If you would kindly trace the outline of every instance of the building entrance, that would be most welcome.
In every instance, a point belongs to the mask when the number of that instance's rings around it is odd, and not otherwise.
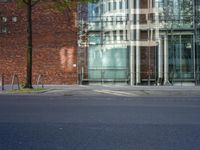
[[[194,81],[195,73],[195,52],[193,40],[193,35],[175,35],[172,37],[170,37],[169,55],[169,77],[172,82],[175,81]]]

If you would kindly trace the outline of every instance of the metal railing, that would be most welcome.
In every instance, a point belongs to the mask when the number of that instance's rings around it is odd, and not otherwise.
[[[173,85],[178,84],[183,85],[186,83],[190,83],[196,85],[200,85],[200,73],[192,73],[188,72],[188,73],[183,72],[181,73],[177,73],[169,72],[168,74],[168,78],[165,78],[163,73],[162,77],[160,77],[158,76],[158,72],[140,72],[139,74],[141,79],[139,84],[137,83],[136,82],[136,74],[138,73],[132,73],[132,76],[131,74],[128,70],[114,70],[106,69],[98,70],[93,69],[92,71],[90,70],[86,73],[80,73],[79,76],[80,84],[90,83],[94,82],[103,83],[109,82],[114,83],[120,83],[130,84],[131,78],[130,80],[131,75],[134,79],[135,84],[140,85],[146,85],[150,86],[155,85],[159,86],[164,85]],[[121,74],[118,73],[122,72],[121,73]]]
[[[90,82],[98,82],[103,83],[110,82],[114,83],[119,82],[123,82],[127,84],[129,81],[129,74],[127,70],[128,69],[89,69],[87,73],[80,73],[79,75],[80,83],[82,84]]]

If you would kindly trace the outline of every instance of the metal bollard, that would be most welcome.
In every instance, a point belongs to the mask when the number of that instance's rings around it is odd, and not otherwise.
[[[14,85],[15,81],[17,81],[18,91],[20,89],[19,80],[17,75],[15,73],[12,78],[12,91],[14,89]]]
[[[43,75],[39,75],[37,79],[37,88],[41,82],[42,88],[44,88],[43,79],[44,78]]]
[[[5,90],[4,87],[4,74],[1,74],[0,84],[1,86],[1,90],[4,91]]]

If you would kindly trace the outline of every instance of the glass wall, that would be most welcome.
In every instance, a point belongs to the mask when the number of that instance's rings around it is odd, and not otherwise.
[[[169,71],[171,80],[179,80],[194,79],[195,71],[195,51],[193,43],[193,35],[175,35],[173,38],[173,39],[172,43],[168,43],[171,44],[171,45],[169,49]]]
[[[193,10],[194,2],[191,0],[159,0],[159,6],[158,4],[159,9],[159,13],[160,19],[161,22],[165,22],[167,26],[163,26],[166,27],[186,29],[189,29],[194,27],[194,8]]]
[[[163,35],[167,35],[168,39],[169,63],[169,81],[172,83],[178,81],[193,81],[195,80],[196,72],[196,62],[197,64],[196,58],[197,48],[195,45],[197,39],[196,36],[196,24],[195,5],[195,1],[193,0],[159,0],[159,5],[157,6],[161,7],[159,10],[159,23],[162,24],[160,31],[160,35],[163,36]]]
[[[112,79],[117,81],[118,80],[123,79],[127,79],[128,71],[128,53],[126,48],[108,48],[104,49],[100,46],[90,46],[88,50],[88,69],[89,79],[94,79],[101,80]]]
[[[139,7],[143,9],[135,11],[136,3],[138,6],[140,1],[131,2],[133,0],[111,1],[102,0],[94,4],[88,4],[87,31],[88,40],[86,45],[87,53],[87,72],[85,69],[88,79],[99,81],[112,79],[118,81],[125,79],[129,80],[131,85],[142,84],[146,84],[148,80],[157,85],[158,79],[164,84],[172,83],[181,81],[192,82],[196,81],[199,75],[199,84],[200,82],[200,17],[200,0],[152,0],[152,4],[146,1],[141,1],[144,3]]]
[[[118,81],[124,80],[128,79],[129,62],[127,45],[123,45],[119,43],[126,37],[124,37],[124,33],[122,30],[118,30],[117,27],[114,31],[112,27],[113,26],[115,26],[125,24],[121,18],[123,17],[116,16],[110,15],[112,16],[106,15],[103,14],[107,11],[106,10],[105,4],[101,3],[96,3],[98,4],[89,4],[88,7],[89,11],[88,16],[88,47],[87,51],[88,55],[88,79],[94,81],[102,81],[102,80],[106,81],[113,80],[117,82]],[[108,6],[108,10],[110,9]]]

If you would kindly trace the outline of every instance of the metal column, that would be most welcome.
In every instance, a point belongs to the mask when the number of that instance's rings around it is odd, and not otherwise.
[[[158,44],[158,78],[162,78],[163,80],[163,43],[162,39],[159,39]]]
[[[136,3],[136,84],[140,84],[141,82],[141,60],[140,45],[140,0],[137,0]]]
[[[129,36],[129,40],[130,50],[129,48],[130,54],[130,85],[135,85],[135,49],[133,45],[132,46],[132,41],[136,40],[134,39],[135,35],[134,37],[135,33],[135,30],[132,30],[131,27],[132,26],[134,25],[134,20],[135,18],[133,17],[131,12],[133,12],[130,10],[133,10],[132,7],[134,4],[133,0],[129,0],[129,10],[128,8],[129,12],[128,10],[129,16],[129,32],[128,30]]]
[[[167,35],[165,35],[164,40],[164,84],[169,84],[168,75],[168,39]]]

